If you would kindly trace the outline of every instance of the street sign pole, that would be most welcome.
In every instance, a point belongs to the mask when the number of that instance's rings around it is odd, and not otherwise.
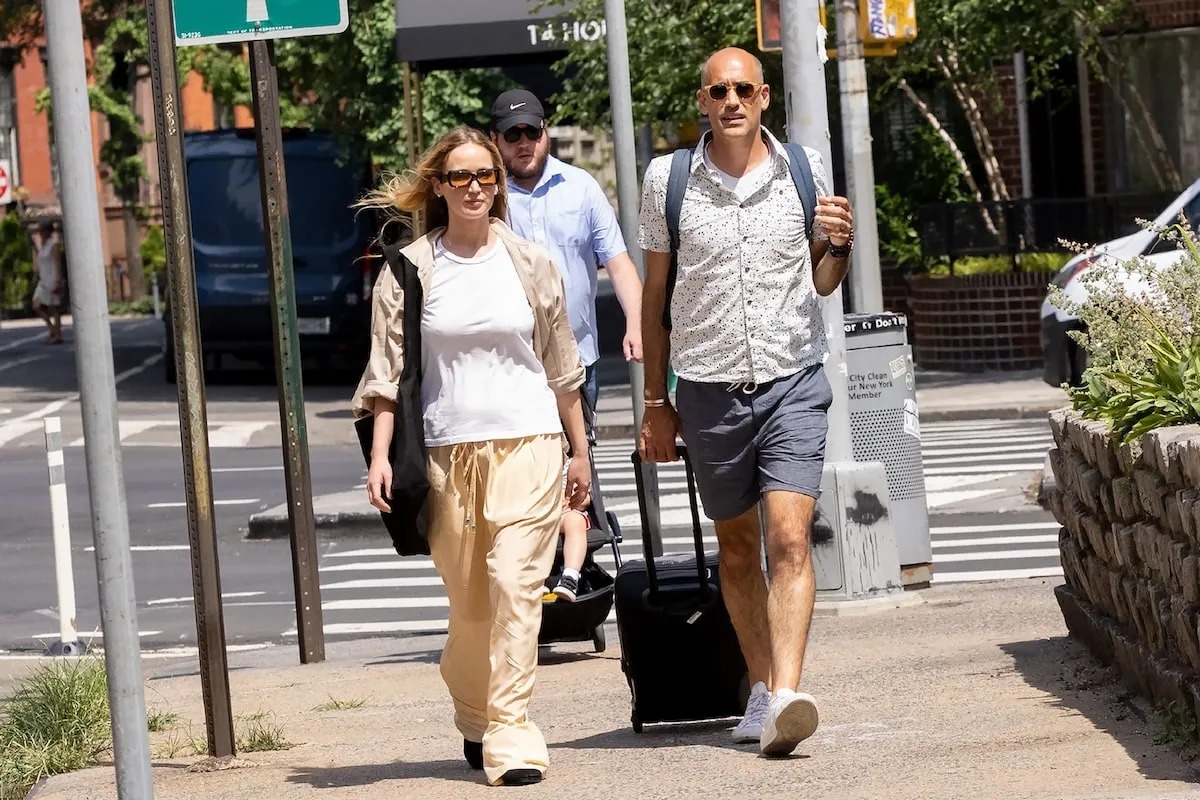
[[[152,800],[154,793],[146,715],[128,513],[123,476],[110,326],[104,277],[99,265],[103,263],[100,223],[101,218],[92,149],[92,129],[87,94],[87,75],[79,4],[46,0],[44,7],[46,45],[51,65],[52,118],[57,135],[55,146],[61,171],[61,199],[74,336],[75,362],[85,443],[84,450],[90,503],[100,616],[104,638],[104,658],[117,791],[119,800]]]
[[[251,80],[268,263],[278,393],[284,453],[300,663],[317,663],[325,660],[323,621],[320,593],[303,386],[294,283],[292,248],[274,46],[272,41],[255,40],[251,45]]]
[[[215,524],[204,376],[182,133],[183,124],[170,0],[147,0],[148,45],[156,126],[156,136],[168,271],[172,340],[166,345],[174,349],[186,503],[201,684],[209,754],[217,758],[234,755],[235,747]]]
[[[637,174],[637,149],[634,131],[628,56],[627,30],[624,0],[605,0],[606,42],[611,105],[614,134],[614,143],[620,223],[628,251],[637,268],[640,279],[645,280],[644,256],[637,244],[639,196]],[[651,530],[647,532],[655,556],[661,556],[663,551],[659,490],[656,465],[644,462],[634,468],[644,471],[646,515]],[[629,367],[636,439],[641,428],[644,412],[644,369],[642,364],[631,360]]]

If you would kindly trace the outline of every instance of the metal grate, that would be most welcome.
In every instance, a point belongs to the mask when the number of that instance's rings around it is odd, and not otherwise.
[[[904,432],[903,425],[904,409],[889,409],[851,412],[852,445],[854,460],[862,462],[878,461],[884,464],[889,486],[889,497],[892,501],[925,498],[925,491],[920,440]]]

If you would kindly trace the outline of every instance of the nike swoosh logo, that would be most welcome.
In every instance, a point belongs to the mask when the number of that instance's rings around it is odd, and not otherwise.
[[[520,104],[510,105],[510,111],[515,110],[522,107],[526,105],[524,102]]]

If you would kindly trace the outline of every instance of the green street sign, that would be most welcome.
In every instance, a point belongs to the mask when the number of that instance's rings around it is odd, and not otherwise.
[[[177,45],[196,45],[241,42],[263,39],[277,39],[341,33],[348,28],[348,0],[172,0]]]

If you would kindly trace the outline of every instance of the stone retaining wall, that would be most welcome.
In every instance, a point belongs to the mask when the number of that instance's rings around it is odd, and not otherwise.
[[[1055,589],[1070,634],[1083,641],[1101,661],[1116,665],[1128,686],[1156,704],[1174,705],[1200,719],[1200,440],[1200,426],[1179,426],[1151,432],[1132,445],[1115,445],[1103,424],[1084,421],[1074,412],[1064,410],[1051,413],[1051,426],[1056,446],[1050,454],[1056,485],[1047,498],[1060,525],[1059,545],[1066,584]]]

